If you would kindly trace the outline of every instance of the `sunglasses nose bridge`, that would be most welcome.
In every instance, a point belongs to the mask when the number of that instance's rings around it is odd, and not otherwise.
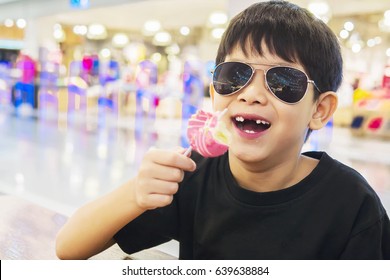
[[[247,102],[254,103],[258,103],[265,104],[267,99],[269,88],[266,82],[265,76],[266,70],[259,68],[255,68],[251,66],[253,72],[250,78],[243,89],[239,92],[238,99],[243,100]]]
[[[252,67],[253,70],[252,79],[253,80],[257,79],[255,80],[259,81],[255,84],[260,85],[267,90],[270,90],[268,85],[266,77],[267,71],[267,69],[257,68]],[[257,72],[259,73],[256,73]]]
[[[253,82],[253,80],[257,79],[257,78],[264,83],[263,86],[268,90],[269,90],[268,85],[266,79],[266,77],[267,69],[259,68],[257,68],[252,65],[249,66],[252,68],[252,73],[250,81],[248,81],[248,86],[249,84],[249,83]],[[259,75],[262,75],[262,77],[259,77]],[[259,72],[261,73],[256,73]]]

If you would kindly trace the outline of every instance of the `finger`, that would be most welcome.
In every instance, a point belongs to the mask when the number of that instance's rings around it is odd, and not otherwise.
[[[139,206],[145,209],[154,209],[159,207],[163,207],[169,205],[173,200],[173,195],[154,194],[150,194],[150,195],[138,198],[138,202]]]
[[[187,171],[193,171],[196,169],[196,165],[194,161],[186,156],[182,154],[175,152],[166,150],[162,150],[154,149],[149,151],[147,156],[154,162],[161,165],[165,165],[167,166],[174,167]]]
[[[181,169],[174,167],[163,165],[148,161],[142,164],[139,169],[138,177],[141,178],[151,178],[163,180],[171,182],[180,182],[183,180],[184,176],[184,171]]]
[[[152,178],[163,180],[165,181],[178,183],[182,181],[184,177],[184,171],[181,169],[168,166],[158,165],[153,170]]]
[[[183,154],[186,150],[186,148],[179,146],[177,146],[173,148],[173,151],[178,152],[176,153]]]
[[[153,179],[141,182],[140,183],[140,193],[143,195],[158,194],[167,195],[171,195],[175,194],[178,190],[179,186],[178,183],[169,182],[161,180]]]
[[[168,205],[172,203],[173,199],[173,195],[166,195],[156,194],[152,194],[148,197],[148,201],[150,204],[150,209],[158,208],[159,207],[163,207]]]

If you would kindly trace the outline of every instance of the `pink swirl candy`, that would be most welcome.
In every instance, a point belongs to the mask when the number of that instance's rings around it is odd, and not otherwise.
[[[224,123],[220,121],[221,116],[227,111],[212,113],[200,110],[191,117],[188,124],[187,135],[191,145],[192,149],[196,151],[205,157],[216,157],[221,155],[225,153],[228,149],[228,144],[230,135],[226,128],[225,129]]]

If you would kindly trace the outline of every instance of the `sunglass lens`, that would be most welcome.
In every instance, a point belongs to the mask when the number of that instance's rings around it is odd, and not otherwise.
[[[308,86],[308,81],[306,75],[300,70],[288,67],[275,67],[268,70],[266,76],[267,83],[270,89],[274,94],[277,97],[281,100],[288,103],[295,103],[301,100],[305,94]]]
[[[226,63],[219,64],[216,68],[213,74],[213,84],[214,88],[217,93],[222,95],[226,95],[234,93],[238,91],[247,84],[251,77],[253,73],[252,68],[248,65],[243,63],[237,62],[224,62]]]

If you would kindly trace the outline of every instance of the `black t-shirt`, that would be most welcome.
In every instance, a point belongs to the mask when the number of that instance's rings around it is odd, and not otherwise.
[[[171,205],[146,212],[120,230],[114,238],[125,253],[133,253],[174,239],[180,242],[180,259],[390,259],[390,221],[377,195],[362,176],[351,168],[333,159],[323,152],[310,152],[304,154],[320,160],[315,169],[300,182],[286,189],[276,191],[259,193],[244,189],[239,186],[231,173],[227,154],[216,158],[203,158],[194,152],[192,157],[197,163],[197,170],[186,174]]]

